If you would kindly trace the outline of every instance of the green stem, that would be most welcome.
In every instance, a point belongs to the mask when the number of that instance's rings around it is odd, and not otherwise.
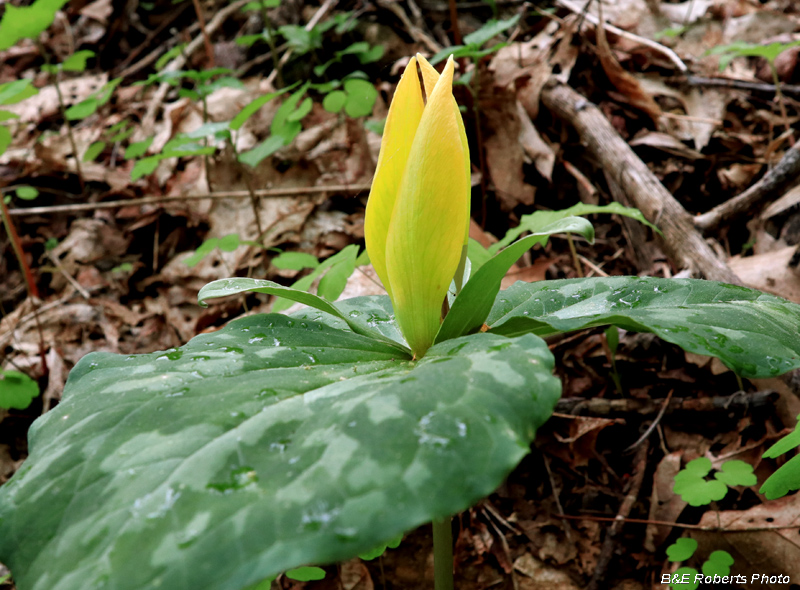
[[[451,518],[448,517],[441,521],[432,521],[433,537],[434,559],[434,568],[435,590],[454,590],[453,573],[453,544],[451,522]]]

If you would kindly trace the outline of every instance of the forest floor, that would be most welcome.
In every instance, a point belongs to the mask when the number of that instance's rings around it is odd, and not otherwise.
[[[489,247],[533,211],[615,203],[638,208],[657,226],[670,216],[683,222],[660,236],[632,218],[594,214],[597,241],[556,239],[524,255],[504,282],[615,275],[688,276],[735,281],[800,303],[800,142],[800,6],[790,0],[691,0],[681,3],[635,0],[577,2],[403,0],[297,2],[285,0],[261,11],[241,2],[71,0],[36,44],[25,40],[0,54],[0,84],[30,77],[40,93],[3,109],[14,112],[13,141],[0,156],[0,190],[19,240],[0,235],[0,368],[24,372],[38,383],[41,394],[25,409],[0,410],[0,485],[10,478],[27,456],[27,430],[35,419],[58,404],[69,370],[88,352],[144,353],[176,347],[243,314],[271,311],[274,299],[256,294],[202,308],[197,305],[198,288],[215,279],[246,275],[290,285],[314,266],[352,244],[364,246],[364,212],[389,102],[403,66],[416,51],[432,57],[450,46],[461,46],[455,96],[462,109],[472,155],[472,238]],[[689,565],[699,568],[715,549],[734,557],[733,573],[789,574],[794,584],[736,584],[716,587],[800,588],[799,501],[791,497],[767,504],[758,486],[736,486],[715,505],[694,507],[672,492],[675,474],[690,460],[707,456],[716,468],[731,458],[750,463],[761,484],[779,463],[761,458],[766,449],[796,423],[800,408],[797,388],[779,379],[743,382],[718,361],[685,352],[651,335],[618,330],[616,350],[606,331],[595,329],[548,339],[563,385],[563,399],[527,457],[498,491],[455,519],[456,588],[538,590],[667,588],[660,580],[681,564],[669,560],[665,548],[684,535],[700,544]],[[378,559],[328,566],[321,582],[276,581],[279,588],[397,590],[433,587],[431,536],[424,526]],[[256,97],[308,81],[263,104],[227,143],[209,125],[233,119]],[[342,297],[384,293],[369,266],[350,275]],[[89,64],[55,74],[43,67],[86,49]],[[354,80],[368,81],[377,93],[356,96]],[[630,169],[651,175],[659,189],[625,174]],[[748,44],[773,46],[773,54],[756,54]],[[197,139],[189,152],[173,149],[184,146],[191,132]],[[281,35],[264,36],[265,19]],[[582,99],[569,105],[570,88]]]

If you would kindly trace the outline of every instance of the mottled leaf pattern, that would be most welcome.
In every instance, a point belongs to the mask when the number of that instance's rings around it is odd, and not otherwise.
[[[318,322],[279,315],[259,315],[238,320],[216,333],[198,336],[181,348],[146,355],[124,356],[94,352],[80,361],[70,376],[62,402],[35,423],[30,434],[30,456],[18,473],[0,489],[0,560],[11,568],[19,590],[145,590],[238,590],[277,573],[303,565],[329,563],[369,551],[390,538],[426,522],[462,510],[493,491],[528,450],[537,428],[549,417],[561,386],[552,375],[553,358],[543,341],[532,334],[513,339],[487,334],[472,335],[432,347],[422,361],[409,362],[392,346]]]
[[[747,377],[771,377],[800,367],[800,339],[797,334],[800,323],[800,305],[752,289],[704,280],[625,277],[558,280],[531,284],[517,283],[499,295],[487,320],[492,332],[511,336],[526,333],[543,335],[611,324],[631,331],[650,332],[693,353],[719,357],[728,367]]]

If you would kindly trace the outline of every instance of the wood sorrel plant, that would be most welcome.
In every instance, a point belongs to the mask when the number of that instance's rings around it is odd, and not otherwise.
[[[418,57],[404,75],[389,117],[367,222],[369,251],[391,295],[335,302],[267,281],[241,278],[213,282],[199,292],[200,302],[241,292],[261,292],[304,303],[312,309],[290,315],[255,315],[236,320],[218,332],[200,335],[178,349],[142,355],[88,354],[72,370],[60,405],[36,421],[30,432],[30,457],[0,492],[0,560],[11,568],[19,590],[155,589],[184,590],[235,590],[266,587],[265,580],[291,568],[346,559],[370,550],[423,523],[436,521],[437,585],[446,589],[451,582],[447,518],[491,493],[526,454],[538,428],[547,420],[559,395],[560,383],[552,374],[554,359],[541,336],[604,325],[653,333],[692,352],[716,356],[743,377],[766,377],[800,367],[800,306],[753,290],[707,281],[620,277],[518,283],[500,294],[500,279],[525,251],[556,233],[572,232],[592,240],[592,226],[581,217],[549,218],[547,227],[527,226],[531,234],[496,251],[472,274],[462,260],[466,233],[467,147],[450,90],[452,62],[439,77]],[[415,82],[417,62],[423,76],[422,86]]]

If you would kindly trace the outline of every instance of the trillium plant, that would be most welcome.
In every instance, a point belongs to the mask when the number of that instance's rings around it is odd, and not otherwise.
[[[466,257],[469,216],[469,153],[463,123],[452,93],[453,58],[440,74],[420,56],[410,60],[391,104],[366,215],[366,241],[369,256],[388,294],[333,302],[265,280],[237,278],[213,282],[199,292],[199,302],[246,292],[264,293],[305,304],[304,310],[290,314],[249,315],[214,333],[199,335],[180,348],[145,355],[88,354],[72,369],[60,405],[37,420],[29,432],[30,457],[0,491],[0,560],[10,568],[19,590],[214,590],[267,589],[274,576],[300,566],[328,564],[372,551],[419,525],[433,522],[436,588],[452,588],[451,517],[491,493],[527,453],[538,429],[548,419],[560,394],[560,381],[553,376],[554,360],[542,336],[607,325],[654,334],[693,353],[715,356],[743,377],[769,377],[800,367],[800,306],[754,290],[709,281],[616,277],[520,283],[500,292],[501,279],[521,254],[556,234],[572,233],[593,240],[593,226],[583,217],[552,213],[547,225],[479,260]]]

